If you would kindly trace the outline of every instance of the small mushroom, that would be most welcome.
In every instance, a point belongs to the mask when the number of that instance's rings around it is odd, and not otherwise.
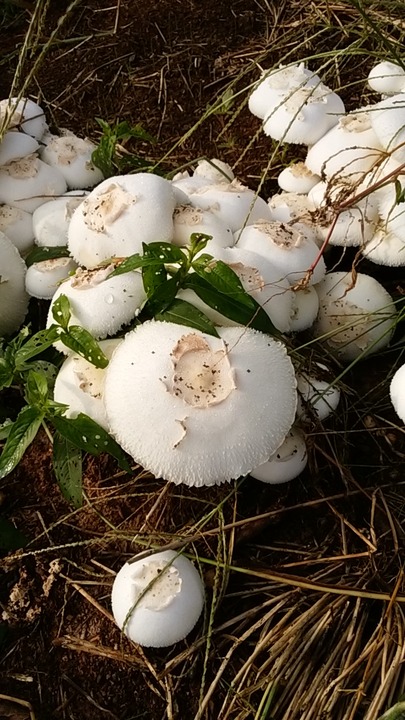
[[[196,624],[204,606],[204,588],[200,575],[189,559],[173,551],[167,550],[125,563],[118,572],[113,584],[111,600],[114,619],[122,631],[134,642],[147,647],[167,647],[185,638]]]
[[[397,370],[392,378],[389,389],[391,401],[396,412],[400,419],[405,423],[405,364],[403,364]]]
[[[305,469],[308,459],[307,451],[303,433],[299,429],[292,427],[283,442],[273,455],[267,461],[248,473],[254,478],[262,482],[270,484],[279,484],[291,481],[295,478]]]

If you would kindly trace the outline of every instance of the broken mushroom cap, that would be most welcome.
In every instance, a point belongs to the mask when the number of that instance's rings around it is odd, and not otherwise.
[[[62,293],[70,300],[71,317],[70,324],[84,327],[97,339],[103,339],[118,332],[122,326],[130,322],[135,316],[146,298],[141,274],[137,272],[128,272],[120,275],[109,277],[115,266],[111,265],[91,271],[86,271],[80,268],[65,282],[60,285],[54,294],[48,314],[47,327],[54,323],[53,312],[53,304]],[[69,352],[65,346],[58,341],[54,346],[63,352]]]
[[[173,551],[167,550],[127,563],[119,570],[113,584],[111,601],[114,618],[117,624],[127,637],[134,642],[147,647],[167,647],[185,638],[196,624],[204,606],[204,588],[200,575],[189,559]]]
[[[293,422],[296,405],[295,374],[284,345],[257,331],[247,328],[218,328],[219,338],[168,322],[149,321],[128,334],[114,354],[106,373],[105,404],[111,432],[124,449],[140,464],[155,475],[178,484],[183,483],[193,486],[212,485],[238,478],[266,460],[277,449]]]
[[[173,235],[173,221],[172,217],[175,206],[175,197],[171,183],[163,178],[149,173],[140,173],[133,175],[125,175],[109,178],[101,183],[86,197],[73,214],[68,231],[68,243],[71,254],[79,264],[89,268],[94,268],[102,262],[114,257],[127,257],[136,253],[142,253],[142,243],[161,242],[171,242]]]

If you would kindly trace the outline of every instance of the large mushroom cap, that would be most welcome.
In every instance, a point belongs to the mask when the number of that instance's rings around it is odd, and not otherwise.
[[[264,334],[248,328],[219,328],[219,339],[172,323],[150,321],[129,333],[114,354],[106,374],[105,403],[111,431],[122,446],[139,463],[155,475],[176,483],[199,486],[216,484],[239,477],[268,459],[281,443],[293,422],[296,405],[296,385],[293,367],[283,345]]]
[[[19,328],[23,321],[27,312],[29,297],[25,289],[25,282],[26,266],[17,249],[8,237],[2,232],[0,232],[0,336],[6,335],[10,334]]]

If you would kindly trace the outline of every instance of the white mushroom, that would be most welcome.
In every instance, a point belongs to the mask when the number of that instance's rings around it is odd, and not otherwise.
[[[358,273],[354,282],[351,273],[339,272],[330,272],[317,287],[320,304],[319,314],[314,326],[314,335],[341,359],[350,361],[376,352],[389,343],[394,330],[396,314],[395,306],[390,295],[378,281],[367,275]]]
[[[32,247],[34,239],[33,222],[33,218],[32,214],[7,204],[0,204],[0,231],[5,233],[13,243],[21,254],[25,253]]]
[[[354,184],[366,174],[381,157],[383,149],[378,137],[372,126],[373,113],[365,110],[345,115],[338,120],[337,124],[315,143],[308,151],[305,162],[309,169],[314,173],[336,181],[341,179],[345,182]]]
[[[67,409],[64,414],[69,418],[75,418],[80,412],[89,416],[103,428],[108,430],[108,424],[105,412],[103,396],[105,373],[105,369],[96,367],[84,358],[76,354],[71,354],[62,365],[55,380],[54,391],[54,401],[67,405]],[[101,340],[99,345],[105,356],[110,360],[115,349],[122,341],[121,339]]]
[[[306,194],[319,182],[321,178],[310,170],[304,162],[298,161],[288,166],[281,171],[277,178],[279,186],[283,191],[291,193]]]
[[[93,187],[104,179],[103,174],[100,169],[96,167],[92,161],[92,154],[97,146],[88,139],[82,139],[71,133],[59,137],[55,136],[49,140],[43,149],[41,155],[42,160],[51,166],[57,168],[65,178],[68,187],[72,189],[81,189]]]
[[[303,371],[297,372],[297,391],[298,395],[297,418],[303,421],[311,419],[311,413],[321,421],[327,418],[330,414],[336,410],[340,400],[340,389],[331,381],[329,382],[314,375],[312,369],[310,373]],[[316,363],[316,366],[322,371],[328,371],[328,369],[324,364]]]
[[[0,203],[6,203],[32,213],[35,209],[55,195],[63,195],[67,188],[65,180],[58,170],[49,166],[34,155],[28,155],[22,159],[0,167]]]
[[[284,277],[293,285],[305,278],[312,264],[318,259],[319,249],[314,240],[303,234],[301,225],[299,232],[293,225],[289,225],[279,222],[266,222],[262,221],[250,226],[245,227],[240,234],[237,241],[237,246],[260,254],[272,263],[280,273],[280,277]],[[325,274],[325,264],[322,256],[320,257],[309,279],[310,285],[319,282]]]
[[[188,195],[192,204],[200,208],[209,210],[216,215],[235,232],[237,230],[246,225],[250,225],[260,219],[271,219],[270,212],[265,201],[249,188],[243,185],[238,180],[234,180],[230,183],[221,183],[201,186]]]
[[[166,647],[183,639],[195,626],[204,606],[204,587],[200,576],[191,561],[175,552],[168,550],[126,563],[117,574],[113,584],[111,601],[114,618],[121,630],[134,642],[147,647]]]
[[[207,182],[214,184],[223,182],[228,183],[233,181],[235,177],[231,167],[226,163],[217,159],[213,159],[209,160],[203,160],[199,161],[195,170],[194,169],[193,177],[202,177]]]
[[[257,480],[270,484],[279,484],[291,481],[295,478],[305,469],[308,459],[306,445],[303,433],[293,426],[289,432],[283,442],[273,455],[265,462],[250,472],[250,475]]]
[[[396,412],[400,419],[405,423],[405,364],[403,364],[397,370],[392,378],[390,385],[390,395],[391,401]]]
[[[70,301],[71,313],[71,324],[83,326],[97,339],[103,339],[118,332],[122,326],[130,322],[136,315],[146,298],[146,294],[143,287],[141,274],[136,272],[129,272],[117,276],[109,277],[115,265],[110,265],[104,268],[91,271],[85,271],[79,268],[73,276],[59,286],[54,295],[49,311],[47,323],[48,328],[54,321],[52,310],[53,304],[61,294],[66,295]],[[64,352],[69,352],[59,341],[56,346]]]
[[[126,175],[114,177],[105,180],[90,193],[73,214],[68,231],[68,243],[70,252],[78,263],[88,268],[94,268],[103,261],[113,257],[126,257],[136,253],[142,253],[142,244],[157,241],[171,241],[173,234],[173,221],[172,217],[175,206],[175,199],[171,183],[163,178],[149,173],[140,173],[133,175]]]
[[[267,459],[279,446],[292,424],[296,405],[295,377],[291,362],[283,345],[263,334],[248,328],[219,328],[220,338],[214,337],[171,323],[149,321],[128,334],[116,351],[107,370],[105,388],[105,404],[111,432],[126,451],[140,464],[156,476],[173,482],[197,486],[218,484],[244,475]]]
[[[22,98],[18,101],[17,98],[11,98],[0,101],[0,131],[3,126],[10,130],[17,129],[33,137],[38,141],[40,141],[47,129],[44,111],[37,103],[27,98]]]
[[[66,279],[77,267],[76,263],[69,257],[64,257],[45,260],[34,263],[27,269],[25,280],[25,286],[29,295],[40,299],[51,299],[62,281]]]
[[[405,72],[404,68],[393,62],[385,60],[376,64],[370,71],[368,77],[368,84],[371,89],[383,95],[394,95],[401,92],[405,89]]]
[[[25,281],[26,266],[15,246],[4,233],[0,232],[0,336],[9,335],[20,327],[27,313],[29,297],[25,290],[24,280]]]
[[[190,237],[192,233],[203,233],[211,236],[214,243],[222,248],[234,245],[234,239],[232,229],[222,220],[216,215],[208,209],[206,210],[196,207],[190,204],[176,206],[173,217],[174,231],[172,242],[177,245],[182,246],[188,246],[190,243]],[[204,252],[209,252],[205,249]]]
[[[21,132],[11,131],[5,134],[0,144],[0,165],[4,165],[36,152],[39,147],[39,143],[32,137]]]
[[[87,195],[82,191],[76,191],[49,201],[43,204],[34,211],[32,218],[35,241],[38,246],[54,247],[55,246],[66,246],[68,241],[68,230],[71,218],[74,212]]]

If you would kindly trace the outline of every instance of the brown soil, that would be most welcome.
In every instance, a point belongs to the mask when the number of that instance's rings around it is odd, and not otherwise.
[[[210,564],[203,565],[209,607],[214,594],[220,595],[210,646],[199,639],[207,636],[208,616],[184,642],[165,650],[143,650],[128,643],[110,617],[109,595],[114,573],[124,560],[150,544],[163,547],[175,538],[193,538],[186,550],[211,560],[218,556],[242,568],[269,569],[305,578],[322,569],[327,581],[392,594],[399,574],[404,501],[401,468],[404,456],[403,435],[381,387],[398,356],[394,354],[366,363],[345,377],[347,392],[339,415],[322,428],[314,424],[309,437],[310,466],[295,484],[271,487],[249,480],[238,485],[197,490],[168,486],[138,470],[134,480],[118,470],[110,458],[86,458],[84,478],[85,506],[74,512],[63,499],[53,478],[48,437],[41,433],[13,475],[2,480],[2,503],[7,516],[29,539],[26,548],[4,559],[0,597],[5,616],[0,685],[0,718],[38,719],[97,720],[101,718],[171,720],[193,719],[198,707],[205,652],[208,658],[205,687],[209,686],[230,646],[235,626],[215,635],[215,629],[244,611],[254,614],[270,596],[280,594],[290,586],[238,573],[216,573]],[[238,101],[228,111],[212,113],[189,137],[185,135],[232,82],[237,93],[258,77],[255,62],[262,56],[267,67],[280,60],[274,37],[284,33],[285,47],[291,50],[304,20],[302,2],[275,3],[264,0],[154,0],[150,2],[90,0],[78,4],[30,85],[30,91],[40,97],[54,125],[98,138],[94,117],[140,123],[157,139],[156,145],[135,144],[135,151],[156,161],[165,156],[164,167],[170,171],[201,156],[218,157],[234,165],[240,178],[255,188],[268,162],[270,143],[259,131],[259,124]],[[204,720],[215,720],[230,682],[253,648],[240,646],[205,710]],[[21,44],[32,11],[26,10],[1,33],[4,57]],[[340,79],[349,108],[360,103],[359,88],[350,84],[351,66],[342,59]],[[53,2],[39,40],[45,43],[68,2]],[[353,18],[353,10],[344,3],[329,8],[338,29]],[[0,73],[0,96],[7,96],[16,63],[9,59]],[[250,691],[251,715],[241,701],[229,718],[254,716],[260,696]],[[266,177],[264,195],[274,189],[277,170],[287,161],[285,156],[276,159]],[[328,38],[329,45],[344,47],[352,38],[337,30]],[[296,599],[310,607],[317,592],[297,590]],[[318,565],[319,558],[354,555],[355,560]],[[314,12],[308,32],[309,39],[322,24]],[[388,287],[398,290],[400,274],[389,275]],[[364,75],[371,61],[359,55],[358,65]],[[223,536],[219,530],[224,523],[232,526]],[[321,666],[325,658],[320,654],[314,662]],[[315,42],[308,40],[308,55]]]

